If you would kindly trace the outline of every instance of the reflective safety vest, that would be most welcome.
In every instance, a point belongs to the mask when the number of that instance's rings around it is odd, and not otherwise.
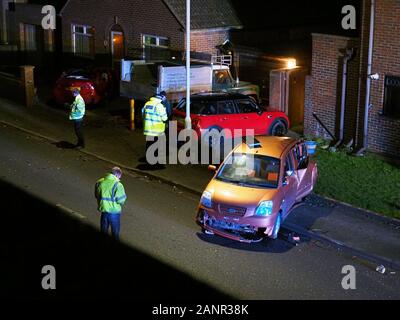
[[[75,99],[71,106],[71,111],[69,119],[72,120],[79,120],[83,118],[85,114],[85,104],[84,100],[81,95],[77,95],[75,98]]]
[[[149,136],[160,136],[164,134],[165,130],[165,122],[169,119],[165,108],[162,103],[162,100],[156,97],[152,97],[144,106],[142,112],[144,124],[144,135]]]
[[[112,174],[108,174],[107,176],[97,181],[95,188],[95,196],[98,202],[98,211],[103,212],[101,213],[120,214],[121,212],[121,207],[125,202],[127,197],[123,185],[119,181],[119,179]]]

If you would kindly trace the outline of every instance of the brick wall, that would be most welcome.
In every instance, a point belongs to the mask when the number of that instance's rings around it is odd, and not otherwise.
[[[372,107],[369,114],[369,148],[374,151],[400,156],[400,119],[396,119],[380,115],[383,108],[384,100],[384,80],[386,75],[400,76],[400,0],[376,0],[375,24],[374,47],[373,56],[372,73],[379,73],[380,80],[372,82],[371,91],[371,101]],[[363,22],[365,29],[369,31],[369,14],[366,14]],[[363,42],[367,47],[368,41],[368,32],[363,32]],[[370,0],[365,1],[365,12],[369,12],[370,8]],[[364,50],[364,62],[367,58],[367,50]]]
[[[345,37],[319,34],[313,34],[312,72],[306,83],[305,120],[305,133],[326,138],[330,138],[323,128],[320,126],[312,115],[314,111],[333,135],[338,136],[339,130],[339,118],[341,102],[343,61],[343,54],[347,48],[354,48],[358,51],[359,43],[358,39]],[[351,140],[353,135],[356,120],[355,111],[357,107],[359,58],[355,57],[348,64],[347,97],[346,101],[345,122],[345,142]]]
[[[217,54],[218,50],[217,51],[216,46],[222,44],[225,40],[229,39],[229,30],[206,30],[202,31],[195,31],[191,32],[191,51],[201,52],[206,53],[213,54],[211,55]]]
[[[345,142],[353,140],[356,150],[363,145],[363,138],[368,49],[371,0],[364,0],[360,39],[317,34],[313,34],[312,74],[306,85],[305,133],[320,136],[326,136],[323,131],[312,116],[312,112],[315,112],[332,132],[338,134],[339,112],[341,90],[342,66],[342,61],[338,50],[351,47],[357,48],[357,53],[354,59],[349,63],[347,97],[345,119]],[[386,75],[400,76],[400,10],[400,0],[376,0],[375,25],[372,73],[378,73],[381,78],[377,81],[373,81],[371,87],[371,101],[372,107],[369,111],[368,134],[368,149],[375,152],[400,157],[400,119],[396,119],[382,115],[384,100],[384,81]]]
[[[8,30],[9,42],[17,47],[18,52],[2,52],[1,57],[3,61],[7,61],[7,64],[12,64],[21,65],[25,64],[34,65],[36,78],[41,80],[52,73],[56,67],[56,58],[54,53],[55,49],[55,31],[51,30],[44,30],[42,27],[42,20],[45,16],[41,13],[42,9],[41,5],[18,3],[15,6],[15,11],[7,11]],[[25,30],[24,32],[25,25],[31,25],[35,26],[36,44],[36,51],[27,51],[26,47]],[[60,25],[56,27],[61,27]]]
[[[135,0],[121,0],[119,1],[107,0],[100,1],[96,0],[71,0],[62,13],[63,43],[63,52],[72,52],[72,45],[71,24],[80,24],[95,27],[95,50],[96,54],[109,54],[111,50],[109,46],[111,29],[117,16],[118,23],[123,29],[125,37],[125,47],[128,53],[130,51],[140,50],[142,45],[141,40],[141,34],[146,34],[170,38],[170,48],[175,49],[183,50],[184,38],[181,26],[165,5],[162,0],[145,1]],[[108,43],[107,47],[104,45],[105,39]]]
[[[25,3],[28,1],[26,0],[16,0],[12,1],[8,0],[0,0],[0,42],[3,43],[9,43],[13,41],[12,37],[10,40],[9,36],[8,31],[9,33],[8,16],[9,2],[13,2],[17,4]]]
[[[26,4],[16,4],[16,10],[14,11],[8,12],[9,25],[10,29],[9,31],[10,37],[9,42],[13,44],[18,45],[19,49],[24,49],[24,37],[23,30],[21,30],[21,24],[27,24],[34,25],[41,29],[42,20],[44,16],[41,12],[42,6],[38,5]],[[47,51],[54,51],[54,32],[51,30],[43,30],[44,50]]]
[[[304,133],[308,135],[317,135],[318,133],[317,123],[313,117],[312,113],[313,113],[313,97],[312,93],[313,87],[313,79],[311,75],[307,76],[306,75],[305,84],[305,93],[304,114]]]

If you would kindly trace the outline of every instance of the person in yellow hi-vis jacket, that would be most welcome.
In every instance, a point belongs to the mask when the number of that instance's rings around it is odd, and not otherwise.
[[[165,135],[166,123],[168,121],[168,117],[166,109],[163,103],[164,97],[160,94],[150,98],[150,99],[144,106],[142,110],[142,114],[144,126],[144,134],[146,138],[146,156],[148,150],[152,144],[157,142],[160,137]]]
[[[80,94],[80,90],[78,89],[74,89],[73,91],[74,101],[71,105],[71,110],[69,118],[71,120],[74,122],[74,130],[78,140],[77,145],[76,143],[76,148],[83,148],[85,147],[85,143],[83,133],[83,120],[85,113],[85,104],[84,100]]]

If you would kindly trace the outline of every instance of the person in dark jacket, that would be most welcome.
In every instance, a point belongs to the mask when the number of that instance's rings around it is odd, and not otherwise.
[[[168,119],[165,124],[166,124],[165,130],[166,142],[166,151],[168,155],[169,149],[169,128],[170,122],[172,119],[172,106],[167,97],[167,95],[165,91],[161,91],[160,94],[159,94],[162,99],[162,103],[164,106],[165,107],[168,118]]]
[[[160,94],[161,99],[162,97],[162,103],[164,106],[166,110],[168,118],[168,121],[170,121],[172,117],[172,106],[167,97],[167,95],[165,91],[161,91]]]

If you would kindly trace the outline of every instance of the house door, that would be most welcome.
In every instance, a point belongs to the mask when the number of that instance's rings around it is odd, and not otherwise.
[[[120,79],[121,73],[121,61],[124,57],[125,55],[124,38],[124,33],[121,31],[111,31],[111,48],[112,62],[112,66],[113,72],[115,79]],[[112,82],[113,88],[113,93],[117,94],[119,92],[119,88],[118,81],[114,81]]]
[[[275,108],[287,114],[290,120],[291,128],[295,128],[296,130],[302,131],[304,119],[305,82],[307,70],[303,68],[295,68],[297,69],[290,70],[286,69],[272,70],[270,74],[270,106]]]
[[[116,63],[120,63],[121,59],[123,59],[124,55],[124,36],[122,32],[116,31],[112,31],[111,34],[112,41],[111,46],[111,50],[113,62],[113,66]]]

